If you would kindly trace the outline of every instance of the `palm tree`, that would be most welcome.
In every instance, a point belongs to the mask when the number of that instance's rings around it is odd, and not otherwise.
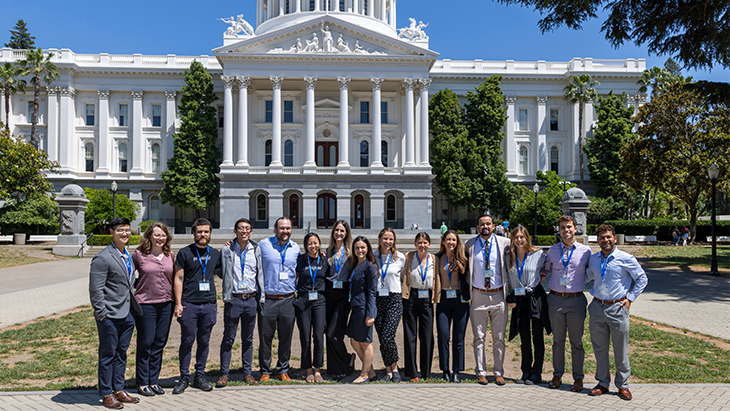
[[[600,84],[598,81],[592,80],[591,76],[587,74],[583,74],[579,76],[572,76],[572,82],[564,87],[564,98],[569,100],[572,103],[579,103],[579,154],[580,158],[579,162],[580,170],[580,185],[582,189],[584,185],[584,166],[583,143],[583,122],[584,104],[589,101],[597,99],[598,95],[594,87]]]
[[[656,66],[650,69],[645,69],[636,84],[640,86],[639,91],[641,93],[647,93],[648,87],[652,87],[652,99],[656,98],[661,90],[662,91],[667,81],[672,76],[666,69]]]
[[[5,128],[9,133],[9,111],[10,95],[19,92],[25,92],[26,82],[19,77],[24,77],[27,73],[23,68],[14,66],[11,62],[7,62],[2,66],[0,66],[0,78],[2,81],[2,86],[5,102],[5,111],[6,117]]]
[[[34,86],[34,105],[30,141],[31,145],[36,146],[35,135],[35,129],[37,124],[41,79],[42,74],[43,76],[42,80],[49,85],[53,82],[52,81],[59,78],[59,74],[56,65],[51,60],[53,53],[48,53],[48,55],[44,56],[42,48],[26,50],[26,59],[19,61],[20,66],[32,75],[31,82]]]

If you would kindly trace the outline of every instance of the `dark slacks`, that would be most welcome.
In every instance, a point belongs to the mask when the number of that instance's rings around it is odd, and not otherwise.
[[[386,367],[398,362],[399,358],[397,343],[395,341],[397,330],[403,314],[403,300],[400,294],[384,296],[376,296],[376,306],[378,315],[375,319],[374,325],[378,335],[381,355],[384,363]]]
[[[530,317],[530,304],[528,299],[521,304],[517,304],[520,308],[520,312],[515,314],[520,315],[519,328],[519,332],[521,343],[521,371],[525,374],[534,374],[541,375],[543,366],[545,352],[544,339],[544,326],[539,318]],[[534,350],[534,358],[533,355],[533,348]]]
[[[465,335],[469,314],[469,303],[461,303],[461,296],[459,291],[456,292],[457,298],[446,299],[446,291],[442,291],[440,301],[436,307],[436,321],[438,341],[439,363],[440,369],[445,372],[452,371],[457,373],[464,370],[465,346]],[[449,368],[449,357],[450,339],[452,332],[452,322],[453,324],[453,368]]]
[[[289,362],[291,351],[291,343],[295,318],[295,313],[293,303],[295,297],[291,296],[280,300],[270,299],[266,298],[263,308],[260,313],[258,324],[260,341],[259,352],[259,361],[262,374],[271,374],[272,341],[275,333],[277,333],[279,338],[278,353],[278,360],[276,368],[277,373],[282,374],[288,373],[290,366]]]
[[[233,297],[233,300],[224,304],[224,330],[220,350],[221,374],[227,376],[229,372],[233,346],[236,338],[239,322],[241,326],[241,337],[242,367],[244,376],[251,375],[252,371],[253,351],[253,337],[257,314],[258,304],[256,297],[244,299],[237,297]]]
[[[141,386],[158,384],[158,380],[161,369],[163,351],[168,340],[173,312],[173,301],[150,304],[140,304],[143,314],[135,317],[137,332],[136,371],[136,385]]]
[[[296,321],[299,332],[301,348],[301,369],[308,369],[313,367],[320,368],[324,366],[324,335],[326,327],[326,303],[324,295],[318,292],[318,300],[308,301],[308,293],[300,293],[294,304],[296,316]]]
[[[190,374],[189,370],[191,359],[191,352],[193,343],[197,342],[195,370],[195,377],[203,377],[209,352],[209,346],[211,331],[217,320],[217,304],[214,302],[201,304],[183,303],[184,308],[182,314],[178,319],[181,329],[181,340],[179,350],[180,374],[182,378],[189,378]]]
[[[403,315],[405,376],[411,378],[415,378],[419,377],[418,370],[416,364],[416,339],[417,335],[421,346],[420,348],[419,363],[421,370],[421,378],[430,378],[430,374],[433,356],[434,341],[433,332],[433,306],[431,303],[431,298],[432,290],[429,290],[429,298],[418,299],[418,289],[411,289],[409,299],[403,299]]]
[[[330,289],[332,284],[328,281],[325,295],[327,320],[326,325],[327,363],[327,373],[331,375],[339,375],[346,374],[350,364],[351,357],[347,350],[345,343],[345,334],[350,308],[348,300],[348,287],[346,282],[343,289]]]
[[[127,360],[127,351],[133,334],[135,323],[133,315],[129,312],[125,318],[119,319],[106,318],[102,321],[96,321],[99,339],[98,366],[98,391],[100,395],[109,395],[114,392],[124,390],[126,362]]]

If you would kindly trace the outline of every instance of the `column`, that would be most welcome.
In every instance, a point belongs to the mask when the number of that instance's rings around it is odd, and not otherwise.
[[[374,0],[362,0],[367,2],[367,16],[372,17],[374,16]]]
[[[337,213],[337,218],[346,221],[353,226],[354,222],[351,218],[351,196],[349,192],[351,190],[347,190],[342,192],[338,191],[336,195]]]
[[[99,102],[98,122],[99,126],[98,143],[98,165],[96,171],[97,177],[108,174],[110,170],[109,166],[111,162],[111,141],[109,133],[109,90],[98,90]]]
[[[78,152],[78,145],[73,130],[75,114],[74,100],[75,94],[75,89],[70,86],[65,87],[59,87],[60,97],[59,124],[59,141],[64,143],[59,145],[59,161],[61,174],[66,174],[71,171],[75,171],[77,167],[74,161],[74,153]]]
[[[569,136],[570,158],[572,159],[568,167],[568,179],[573,180],[578,180],[580,171],[578,152],[579,138],[579,103],[573,103],[570,105],[571,119],[571,130]]]
[[[143,109],[142,100],[144,92],[140,90],[131,92],[133,100],[132,111],[132,148],[132,167],[130,171],[130,175],[141,175],[143,172],[142,163],[143,165],[144,148],[144,144],[142,132],[142,121]]]
[[[338,174],[348,174],[350,169],[349,158],[349,149],[348,145],[349,141],[349,118],[348,87],[351,79],[347,77],[338,77],[337,80],[339,84],[340,94],[340,113],[339,125],[340,129],[339,144],[339,151]],[[340,209],[338,203],[338,211]]]
[[[548,152],[546,144],[546,135],[548,124],[546,113],[546,104],[548,100],[548,96],[536,96],[537,106],[537,132],[538,130],[537,139],[537,170],[546,171],[548,170]]]
[[[303,0],[294,0],[295,2],[295,12],[299,13],[300,11],[301,13],[301,1]]]
[[[281,128],[282,103],[281,94],[281,88],[283,81],[283,77],[271,76],[270,79],[272,83],[273,91],[273,99],[272,104],[273,108],[272,117],[272,161],[269,168],[271,173],[282,173],[281,150],[281,145],[282,141]]]
[[[283,190],[270,190],[268,197],[268,207],[269,229],[273,229],[276,221],[279,217],[283,216]]]
[[[362,0],[352,0],[352,4],[353,12],[357,14],[361,14],[360,7],[361,7],[359,2]]]
[[[263,23],[264,9],[264,1],[262,0],[257,0],[257,28]]]
[[[413,114],[414,118],[414,156],[415,164],[418,165],[420,164],[420,128],[421,124],[420,119],[421,109],[421,105],[420,86],[419,79],[414,79],[414,110]]]
[[[166,170],[167,164],[167,160],[173,156],[174,142],[173,133],[175,133],[176,95],[177,91],[173,90],[174,91],[165,91],[166,102],[165,115],[165,123],[166,131],[165,140],[163,146],[163,152],[166,153],[163,161],[161,162],[160,167],[161,171]]]
[[[371,191],[370,200],[370,227],[374,229],[378,229],[384,227],[385,219],[384,197],[382,190],[378,190],[380,191],[376,194]]]
[[[310,227],[315,230],[317,226],[317,196],[316,192],[312,192],[313,190],[308,191],[310,192],[304,192],[301,199],[302,203],[301,205],[300,218],[302,227],[306,229]]]
[[[306,110],[305,133],[305,162],[303,168],[303,172],[306,174],[312,174],[316,173],[315,151],[315,94],[314,89],[317,81],[317,77],[304,77],[304,81],[306,86]]]
[[[315,0],[315,11],[321,11],[321,1],[323,0]]]
[[[281,16],[285,14],[285,10],[284,8],[285,4],[284,0],[278,0],[278,12],[277,16]]]
[[[397,22],[396,17],[396,1],[394,0],[390,0],[390,24],[391,26],[395,31]]]
[[[420,167],[430,167],[429,146],[429,116],[428,101],[429,103],[428,93],[431,79],[419,79],[420,91],[420,150]]]
[[[221,166],[233,166],[233,98],[232,91],[233,83],[235,78],[232,76],[221,75],[224,87],[224,116],[223,139],[223,158]]]
[[[239,93],[238,116],[238,153],[236,166],[243,167],[248,167],[249,165],[247,160],[248,154],[248,89],[250,82],[250,76],[236,76],[238,83]]]
[[[415,80],[408,78],[403,80],[403,85],[405,88],[406,93],[405,98],[406,102],[405,109],[406,150],[405,156],[406,160],[405,167],[411,167],[415,166],[415,146],[414,123],[414,98],[413,91]]]
[[[370,160],[371,174],[373,171],[382,173],[383,165],[381,159],[381,143],[382,139],[381,134],[381,86],[383,82],[383,78],[371,78],[370,81],[372,88],[372,137],[370,153],[372,158]]]
[[[517,118],[515,110],[516,96],[505,96],[505,101],[507,104],[507,128],[505,148],[505,152],[507,171],[507,175],[516,174],[516,156],[515,133],[515,122]]]
[[[58,152],[59,148],[58,135],[58,94],[59,88],[57,87],[48,86],[46,89],[48,93],[48,105],[47,148],[48,158],[53,161],[58,161]],[[5,114],[4,106],[1,113]],[[4,104],[4,96],[2,100]]]

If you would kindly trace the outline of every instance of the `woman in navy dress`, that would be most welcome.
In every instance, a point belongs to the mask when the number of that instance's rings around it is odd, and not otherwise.
[[[372,345],[373,325],[377,312],[375,301],[377,282],[377,267],[370,243],[366,237],[358,236],[353,242],[353,254],[348,262],[351,268],[350,281],[350,296],[351,314],[347,329],[347,334],[351,339],[351,344],[364,365],[360,374],[352,383],[365,383],[375,379],[375,374],[372,364],[374,353]]]

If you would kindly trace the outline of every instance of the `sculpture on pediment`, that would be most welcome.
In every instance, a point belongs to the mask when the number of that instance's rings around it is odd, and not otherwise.
[[[232,15],[229,19],[220,18],[220,20],[230,25],[230,26],[223,35],[230,36],[238,36],[240,32],[245,36],[254,36],[254,29],[248,22],[243,19],[243,14],[239,14],[235,20]]]
[[[307,45],[304,49],[303,52],[315,52],[319,51],[319,41],[316,33],[313,33],[313,37],[311,41],[310,40],[306,40]]]
[[[398,29],[399,34],[398,35],[399,38],[404,38],[410,41],[423,41],[428,40],[428,36],[426,34],[423,30],[429,23],[424,23],[420,20],[417,25],[415,18],[409,18],[410,23],[409,27]]]
[[[296,43],[289,48],[291,49],[287,50],[291,53],[297,53],[302,52],[304,51],[304,47],[301,42],[301,38],[297,38]]]
[[[349,53],[352,51],[350,50],[348,42],[344,41],[341,33],[338,38],[337,45],[337,50],[340,52],[345,53]]]
[[[322,28],[323,38],[323,51],[329,53],[333,52],[335,51],[333,45],[333,38],[328,25],[326,25]]]
[[[367,54],[367,50],[366,52],[359,44],[359,41],[357,40],[356,39],[354,52],[360,54]]]

